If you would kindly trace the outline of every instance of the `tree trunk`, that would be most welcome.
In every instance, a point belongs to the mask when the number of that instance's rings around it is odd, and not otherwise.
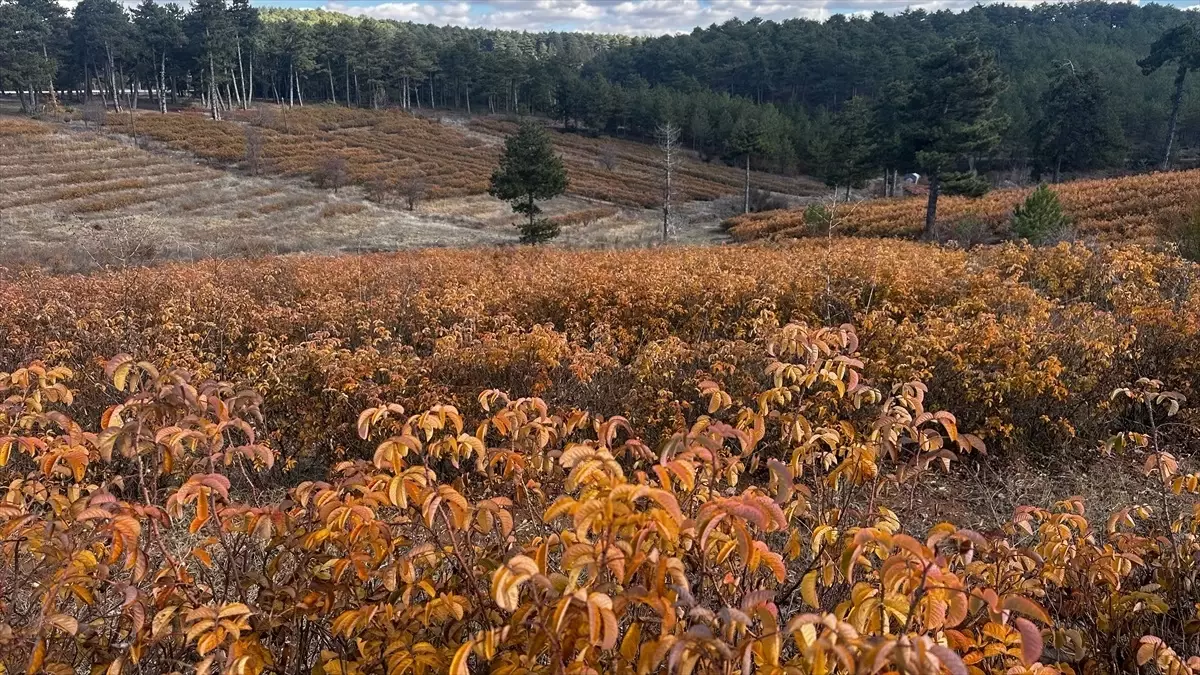
[[[432,109],[436,108],[436,102],[434,84],[434,79],[432,73],[429,75],[430,97],[430,108]]]
[[[1187,70],[1187,66],[1181,65],[1178,70],[1175,80],[1175,85],[1172,100],[1172,106],[1168,128],[1168,135],[1161,169],[1165,171],[1170,168],[1170,159],[1177,130],[1179,113],[1183,95],[1183,91]]]
[[[53,73],[48,74],[48,94],[50,98],[50,105],[55,110],[59,108],[55,90],[53,78]],[[44,59],[48,60],[48,53],[45,44],[43,43],[42,47]]]
[[[349,61],[347,57],[345,60],[345,90],[346,106],[351,108],[351,99],[350,78]]]
[[[97,72],[93,71],[96,76],[96,88],[100,95],[103,107],[107,110],[107,97],[103,80],[101,80]]]
[[[165,49],[160,60],[160,88],[159,105],[160,113],[164,115],[167,111],[166,97],[165,58]]]
[[[242,51],[240,44],[240,34],[236,39],[236,43],[238,62],[239,86],[241,97],[241,105],[243,109],[249,109],[248,100],[246,96],[246,90],[245,71],[243,65]]]
[[[744,200],[744,213],[748,214],[750,209],[750,176],[751,156],[748,152],[746,156],[745,173]]]
[[[471,105],[470,94],[469,83],[465,85],[466,101],[466,109],[469,116],[471,113]]]
[[[108,62],[108,66],[109,82],[113,99],[115,112],[121,112],[120,104],[116,84],[115,66],[110,46],[107,42],[105,46]]]
[[[294,69],[291,63],[289,63],[288,97],[288,103],[289,107],[293,107],[295,102],[294,91],[294,81],[295,77],[294,73]]]
[[[925,222],[923,233],[927,239],[932,239],[934,232],[936,221],[937,202],[940,190],[940,177],[935,173],[931,173],[929,180],[929,188]]]
[[[1062,158],[1060,155],[1056,160],[1053,176],[1053,183],[1059,183],[1060,181]]]
[[[230,109],[232,109],[235,102],[240,106],[242,103],[242,94],[240,86],[240,77],[235,75],[231,68],[227,70],[230,80],[229,86],[230,96]]]
[[[220,120],[220,113],[217,102],[218,92],[215,77],[215,64],[210,52],[209,57],[209,105],[211,118],[214,120]]]
[[[358,75],[355,69],[354,76],[355,102],[357,107],[361,107],[361,90]]]
[[[529,211],[528,210],[530,231],[532,233],[535,219],[534,204],[534,198],[531,192],[528,197],[528,201]]]
[[[330,98],[333,105],[337,106],[336,91],[332,71],[332,62],[328,62],[328,69],[330,92]]]
[[[254,52],[251,51],[248,58],[249,64],[249,78],[247,94],[247,108],[253,104],[254,92],[253,90],[254,86]]]

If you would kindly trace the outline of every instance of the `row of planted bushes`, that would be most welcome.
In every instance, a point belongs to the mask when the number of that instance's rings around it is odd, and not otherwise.
[[[1200,198],[1200,170],[1182,171],[1074,181],[1054,185],[1053,190],[1060,197],[1065,214],[1069,217],[1077,234],[1083,237],[1113,242],[1152,242],[1170,236],[1195,213],[1195,205]],[[846,236],[910,237],[922,233],[927,201],[922,196],[898,199],[873,200],[836,206],[833,216],[835,233]],[[1004,233],[1015,208],[1029,196],[1031,189],[1004,189],[990,192],[981,198],[945,196],[938,200],[938,222],[960,227],[973,226],[985,232]],[[808,236],[814,232],[824,233],[828,222],[806,222],[805,209],[791,209],[735,216],[724,223],[736,240],[747,241],[769,237],[783,238]]]
[[[331,464],[318,479],[272,484],[273,470],[291,465],[293,447],[259,433],[277,423],[262,414],[278,383],[254,391],[121,355],[105,361],[102,384],[81,382],[70,369],[38,362],[0,375],[0,479],[0,666],[7,672],[388,673],[876,673],[1096,673],[1147,670],[1188,675],[1200,667],[1195,650],[1200,475],[1187,472],[1171,435],[1158,432],[1177,419],[1183,397],[1147,379],[1115,392],[1114,424],[1126,415],[1160,420],[1150,433],[1118,432],[1103,447],[1115,460],[1135,461],[1153,505],[1127,503],[1090,522],[1083,497],[1020,507],[987,534],[949,521],[918,529],[900,510],[916,486],[987,449],[948,412],[929,407],[923,383],[866,379],[854,327],[821,328],[763,320],[741,339],[740,362],[669,396],[687,413],[654,442],[623,416],[604,416],[491,389],[479,393],[468,415],[446,402],[411,411],[388,400],[358,413],[353,433],[374,452]],[[96,419],[80,415],[72,385],[103,387],[115,401]]]
[[[747,337],[760,325],[797,320],[832,325],[848,322],[859,327],[868,377],[929,382],[938,405],[951,407],[997,449],[1052,456],[1095,443],[1109,433],[1107,392],[1144,376],[1156,377],[1190,397],[1196,387],[1200,305],[1192,263],[1137,247],[1032,249],[1012,245],[966,252],[900,242],[836,240],[777,247],[611,252],[508,251],[480,252],[433,251],[348,258],[287,258],[136,269],[86,277],[58,277],[12,272],[1,282],[0,368],[39,359],[76,368],[86,383],[77,403],[92,416],[112,401],[98,391],[99,360],[118,352],[251,385],[265,394],[271,435],[305,457],[324,463],[329,453],[361,448],[352,431],[357,411],[386,399],[419,408],[444,399],[471,409],[476,392],[487,387],[551,397],[560,404],[626,416],[649,436],[669,433],[689,411],[674,398],[704,376],[726,375],[731,395],[743,402],[754,392],[749,380],[763,364],[745,353]]]

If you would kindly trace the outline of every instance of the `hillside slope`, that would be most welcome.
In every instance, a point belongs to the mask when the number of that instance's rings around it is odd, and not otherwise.
[[[492,169],[496,166],[504,136],[516,129],[513,121],[495,118],[451,119],[446,123],[396,110],[377,110],[314,106],[291,108],[271,106],[235,115],[233,121],[213,121],[199,113],[139,114],[136,132],[203,158],[233,164],[245,158],[246,124],[264,130],[266,170],[288,176],[311,176],[325,158],[336,155],[346,158],[351,180],[359,184],[420,178],[427,186],[431,198],[485,194]],[[553,131],[554,142],[565,162],[570,183],[567,193],[626,206],[651,207],[660,204],[659,152],[651,145],[611,138],[593,138]],[[717,163],[706,163],[685,156],[678,172],[678,200],[709,200],[741,193],[744,177],[742,170]],[[809,196],[825,192],[819,181],[754,172],[752,182],[755,186],[790,195]],[[131,130],[127,119],[114,120],[115,128],[127,133]]]
[[[1200,169],[1103,179],[1085,180],[1053,185],[1078,235],[1106,241],[1152,241],[1166,234],[1192,214],[1200,203]],[[835,229],[838,234],[869,236],[914,236],[922,231],[927,201],[922,196],[900,199],[885,199],[838,205],[835,209]],[[938,202],[938,223],[952,226],[974,221],[997,234],[1005,234],[1013,209],[1024,200],[1032,189],[994,190],[980,199],[944,195]],[[725,222],[735,240],[746,241],[767,237],[802,237],[808,234],[802,209],[789,209],[735,217]]]

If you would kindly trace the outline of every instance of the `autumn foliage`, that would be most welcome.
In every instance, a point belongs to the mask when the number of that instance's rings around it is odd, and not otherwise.
[[[1073,181],[1052,186],[1062,203],[1064,211],[1080,236],[1115,242],[1139,241],[1148,242],[1162,237],[1190,216],[1200,198],[1200,169],[1174,172],[1145,174],[1116,178]],[[921,233],[926,206],[924,198],[876,200],[836,207],[835,230],[839,235],[878,236],[911,236]],[[993,191],[979,199],[951,196],[941,198],[938,203],[938,220],[949,225],[966,222],[978,223],[995,233],[1006,234],[1014,209],[1024,201],[1033,189],[1007,189]],[[812,232],[803,222],[804,209],[774,211],[735,217],[726,222],[734,238],[745,241],[771,236],[802,237]]]
[[[1198,293],[1191,264],[1138,248],[1003,247],[968,253],[906,243],[844,240],[837,245],[594,253],[431,252],[335,259],[295,258],[163,267],[84,277],[10,273],[0,284],[5,334],[0,361],[0,663],[12,672],[444,673],[731,673],[1100,673],[1146,668],[1179,675],[1194,671],[1200,475],[1189,467]],[[1087,471],[1118,466],[1136,499],[1104,501],[1117,485],[1013,507],[985,524],[968,499],[929,500],[1035,450]]]

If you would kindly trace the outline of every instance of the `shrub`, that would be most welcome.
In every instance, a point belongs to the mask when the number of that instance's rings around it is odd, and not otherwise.
[[[631,421],[488,388],[472,398],[471,413],[437,399],[414,410],[384,398],[357,412],[351,427],[362,454],[345,454],[314,479],[294,475],[288,449],[261,431],[274,386],[259,390],[123,354],[105,360],[102,383],[112,403],[92,419],[78,414],[73,370],[36,360],[0,375],[0,475],[8,489],[0,505],[1,661],[6,671],[83,672],[375,673],[380,672],[739,672],[809,672],[1012,673],[1136,672],[1151,663],[1156,672],[1185,675],[1200,666],[1186,651],[1197,615],[1190,585],[1200,547],[1195,537],[1198,475],[1187,472],[1158,428],[1108,437],[1101,454],[1140,466],[1129,479],[1162,510],[1131,502],[1096,520],[1080,496],[1018,507],[987,533],[946,521],[916,529],[896,511],[914,492],[965,460],[986,461],[984,445],[948,412],[930,406],[921,381],[867,381],[855,329],[774,322],[762,316],[737,353],[759,366],[695,374],[677,396],[672,433],[651,446]],[[1112,391],[1111,419],[1175,419],[1185,400],[1155,380],[1143,379]],[[361,385],[387,377],[343,364]]]
[[[346,159],[338,155],[334,155],[320,161],[313,175],[314,183],[321,188],[333,189],[335,195],[342,186],[346,184],[348,177],[348,165]]]
[[[248,169],[251,175],[257,176],[261,170],[265,141],[263,133],[261,129],[253,126],[247,126],[245,133],[245,161]]]
[[[1175,244],[1180,255],[1194,262],[1200,262],[1200,209],[1196,209],[1188,216],[1184,218],[1174,227],[1169,230],[1166,234]]]
[[[408,211],[413,211],[420,200],[424,199],[428,191],[428,186],[424,178],[418,177],[410,177],[399,180],[397,184],[396,192],[403,201]]]
[[[752,189],[750,195],[750,212],[758,212],[785,209],[790,205],[786,197],[774,193],[768,190],[756,189]]]
[[[833,211],[820,202],[815,202],[808,205],[804,210],[803,219],[804,225],[808,232],[813,235],[822,235],[828,233],[832,225],[834,217]]]
[[[1027,240],[1034,244],[1046,243],[1053,237],[1058,236],[1070,226],[1070,220],[1065,216],[1057,194],[1044,184],[1038,186],[1025,200],[1021,205],[1017,206],[1014,210],[1010,228],[1014,235]]]

